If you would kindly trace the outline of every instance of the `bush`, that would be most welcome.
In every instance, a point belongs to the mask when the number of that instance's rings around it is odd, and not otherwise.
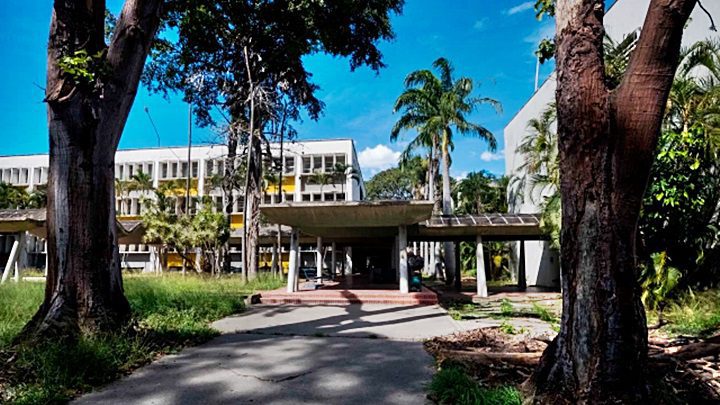
[[[472,405],[520,405],[522,402],[522,397],[520,393],[516,388],[507,386],[494,388],[488,388],[482,387],[474,380],[459,366],[451,366],[441,369],[436,373],[428,387],[431,398],[441,404]]]

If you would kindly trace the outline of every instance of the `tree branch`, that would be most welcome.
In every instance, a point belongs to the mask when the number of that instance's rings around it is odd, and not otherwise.
[[[126,0],[116,26],[107,54],[107,62],[111,70],[111,76],[104,90],[106,103],[104,111],[106,118],[115,117],[115,119],[105,119],[103,129],[115,146],[113,153],[119,141],[127,117],[135,97],[140,79],[150,47],[159,27],[162,0]]]

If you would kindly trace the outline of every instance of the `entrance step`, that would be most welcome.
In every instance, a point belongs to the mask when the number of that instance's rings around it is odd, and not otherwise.
[[[288,293],[284,290],[277,290],[261,293],[260,300],[261,304],[319,304],[336,305],[359,304],[382,304],[405,305],[436,305],[438,302],[437,295],[431,291],[424,288],[421,292],[412,292],[407,294],[403,294],[398,291],[386,290],[341,290],[321,289],[313,291],[301,291],[293,293]]]

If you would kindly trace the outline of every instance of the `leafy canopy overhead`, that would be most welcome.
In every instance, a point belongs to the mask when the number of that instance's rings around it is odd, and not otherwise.
[[[321,52],[349,58],[351,70],[365,65],[376,71],[384,66],[377,41],[394,37],[390,22],[390,13],[401,13],[404,0],[381,0],[365,1],[341,0],[329,2],[320,0],[240,1],[169,0],[165,7],[164,25],[165,39],[157,41],[151,61],[147,67],[144,81],[150,88],[160,92],[183,91],[187,101],[191,101],[201,124],[212,124],[211,110],[216,106],[222,107],[234,117],[247,116],[248,74],[246,67],[246,49],[253,81],[276,94],[280,93],[294,106],[305,108],[311,118],[317,119],[324,105],[316,96],[317,85],[312,82],[312,74],[306,70],[302,60],[304,56]],[[166,39],[177,36],[177,41]]]

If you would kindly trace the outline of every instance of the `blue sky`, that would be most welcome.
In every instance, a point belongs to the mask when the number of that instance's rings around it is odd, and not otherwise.
[[[468,172],[484,169],[497,173],[503,173],[503,127],[533,93],[535,61],[533,52],[539,39],[553,34],[552,22],[537,22],[532,9],[534,1],[512,0],[487,1],[469,0],[407,0],[403,14],[393,18],[396,39],[379,44],[388,66],[378,74],[364,67],[351,73],[347,60],[320,54],[306,57],[305,64],[321,88],[317,95],[327,104],[323,116],[316,122],[306,119],[296,125],[300,139],[353,138],[363,163],[366,178],[393,163],[404,142],[389,143],[389,131],[397,116],[392,114],[392,105],[402,90],[404,77],[413,70],[427,68],[440,56],[448,57],[455,66],[457,74],[472,77],[479,86],[476,94],[495,98],[503,104],[503,113],[497,115],[491,107],[483,107],[471,118],[491,129],[498,141],[498,152],[490,153],[483,142],[474,138],[457,139],[453,159],[452,175],[462,176]],[[47,153],[48,145],[45,107],[42,101],[45,78],[46,46],[52,1],[2,0],[0,7],[0,47],[4,55],[0,73],[5,79],[0,86],[1,101],[0,116],[0,155],[38,153]],[[147,106],[159,131],[161,146],[183,145],[187,142],[187,107],[178,96],[168,100],[140,89],[121,140],[120,148],[158,146],[158,140],[144,111]],[[213,138],[212,129],[196,128],[194,133],[197,143],[206,143]],[[123,0],[108,0],[108,7],[114,12],[119,11]],[[552,66],[542,66],[541,81],[550,73]]]

